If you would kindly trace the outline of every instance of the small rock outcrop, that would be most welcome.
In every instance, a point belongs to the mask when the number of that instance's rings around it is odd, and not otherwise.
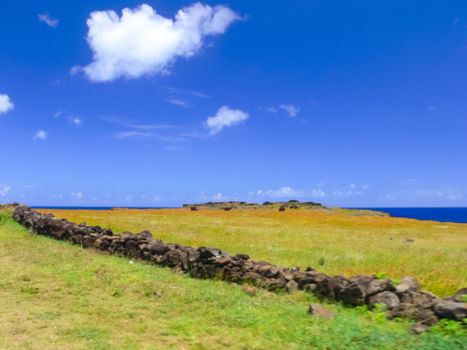
[[[309,306],[309,314],[314,315],[312,316],[319,317],[328,319],[332,319],[334,317],[334,313],[328,309],[323,306],[319,304],[312,304],[310,305]]]

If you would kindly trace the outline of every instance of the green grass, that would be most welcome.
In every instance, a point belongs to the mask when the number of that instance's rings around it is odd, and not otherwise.
[[[185,209],[169,210],[143,210],[77,211],[55,210],[49,211],[60,217],[65,217],[78,223],[85,222],[112,228],[118,232],[150,230],[155,237],[165,241],[194,246],[208,246],[221,248],[231,253],[246,253],[255,259],[268,261],[284,267],[297,266],[304,268],[311,266],[325,273],[350,276],[360,274],[381,274],[396,279],[409,275],[417,278],[424,288],[440,296],[451,295],[459,289],[467,286],[467,224],[457,224],[365,215],[362,211],[331,210],[289,210],[283,213],[269,209],[224,211],[214,210],[201,210],[195,213]]]
[[[299,293],[293,295],[277,294],[261,291],[253,297],[245,293],[241,287],[217,281],[194,280],[166,269],[86,250],[68,243],[30,234],[5,214],[0,212],[0,349],[257,349],[444,349],[448,350],[465,349],[467,335],[444,334],[445,328],[419,336],[410,335],[408,323],[386,321],[381,313],[374,313],[359,309],[349,309],[336,305],[326,305],[337,314],[333,320],[316,319],[307,314],[308,303],[317,301],[311,296]]]

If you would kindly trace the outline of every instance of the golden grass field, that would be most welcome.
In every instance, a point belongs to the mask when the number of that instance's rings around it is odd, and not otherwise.
[[[223,211],[219,210],[202,210],[194,212],[187,209],[164,209],[152,210],[117,209],[104,211],[76,210],[42,210],[78,223],[82,222],[112,228],[115,232],[151,230],[154,237],[168,242],[194,246],[208,246],[220,248],[230,253],[245,253],[257,260],[265,260],[284,267],[291,266],[307,267],[311,266],[320,271],[330,274],[352,275],[359,274],[386,274],[389,278],[397,279],[407,275],[415,276],[422,284],[423,288],[441,296],[448,295],[467,285],[467,224],[457,224],[369,215],[362,212],[346,210],[289,210],[284,212],[268,209]]]
[[[175,273],[169,269],[122,257],[112,256],[39,235],[32,235],[28,230],[12,220],[10,214],[0,210],[0,349],[61,350],[99,350],[116,349],[127,350],[196,349],[200,350],[237,349],[280,350],[284,349],[349,350],[465,350],[467,334],[463,325],[455,323],[439,323],[427,332],[418,336],[411,334],[409,320],[388,321],[384,311],[369,311],[364,307],[350,308],[324,302],[325,307],[335,313],[332,320],[308,315],[308,304],[320,302],[310,293],[286,294],[257,290],[256,294],[247,293],[244,286],[211,280],[199,280]]]

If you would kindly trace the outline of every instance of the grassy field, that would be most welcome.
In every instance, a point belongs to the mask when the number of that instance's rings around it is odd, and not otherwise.
[[[209,246],[221,248],[231,253],[246,253],[258,260],[266,260],[281,266],[311,266],[326,273],[349,275],[378,273],[397,279],[407,275],[414,276],[421,281],[424,288],[442,296],[448,295],[467,285],[467,224],[457,224],[384,217],[372,215],[355,215],[360,212],[341,210],[289,210],[284,213],[269,209],[236,211],[204,210],[193,212],[186,209],[154,210],[128,210],[121,209],[108,211],[75,211],[57,210],[47,211],[76,222],[85,222],[111,228],[118,232],[129,230],[135,232],[147,229],[153,232],[154,237],[165,241],[195,246]]]
[[[453,335],[445,326],[419,336],[410,335],[407,322],[388,322],[382,313],[369,312],[361,309],[349,309],[336,305],[326,305],[336,313],[333,320],[314,318],[307,314],[307,304],[317,301],[311,296],[300,293],[292,295],[277,294],[261,291],[255,296],[248,295],[241,287],[221,282],[196,280],[174,273],[170,270],[103,254],[44,237],[32,235],[0,211],[0,349],[245,349],[444,349],[448,350],[465,349],[467,338],[464,334]]]

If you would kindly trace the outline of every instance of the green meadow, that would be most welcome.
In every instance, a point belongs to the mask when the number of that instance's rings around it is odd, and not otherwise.
[[[117,232],[150,230],[155,237],[165,241],[193,246],[207,246],[220,248],[230,253],[246,253],[255,259],[268,261],[283,267],[298,266],[302,268],[309,266],[325,273],[339,275],[376,274],[396,279],[409,275],[417,278],[424,288],[440,296],[450,295],[467,285],[467,224],[440,223],[375,215],[370,212],[335,209],[327,210],[322,209],[312,210],[301,209],[282,212],[270,209],[244,210],[202,210],[194,212],[186,209],[140,210],[119,209],[104,211],[65,211],[61,210],[49,211],[60,217],[65,217],[77,223],[84,222],[111,228]]]
[[[382,312],[371,312],[362,308],[350,309],[339,305],[323,304],[335,314],[333,319],[316,318],[307,313],[308,304],[318,301],[312,296],[300,292],[292,295],[272,293],[260,290],[254,295],[245,291],[244,287],[217,281],[195,280],[167,269],[104,254],[45,237],[33,235],[12,220],[7,212],[1,212],[0,220],[0,349],[338,349],[466,349],[467,336],[460,325],[442,324],[417,337],[409,332],[410,323],[405,321],[387,321]],[[132,211],[116,211],[119,217],[135,222]],[[171,213],[154,214],[154,225]],[[196,215],[210,217],[216,213],[204,212]],[[126,226],[121,220],[117,225]],[[279,255],[278,262],[285,258]]]

